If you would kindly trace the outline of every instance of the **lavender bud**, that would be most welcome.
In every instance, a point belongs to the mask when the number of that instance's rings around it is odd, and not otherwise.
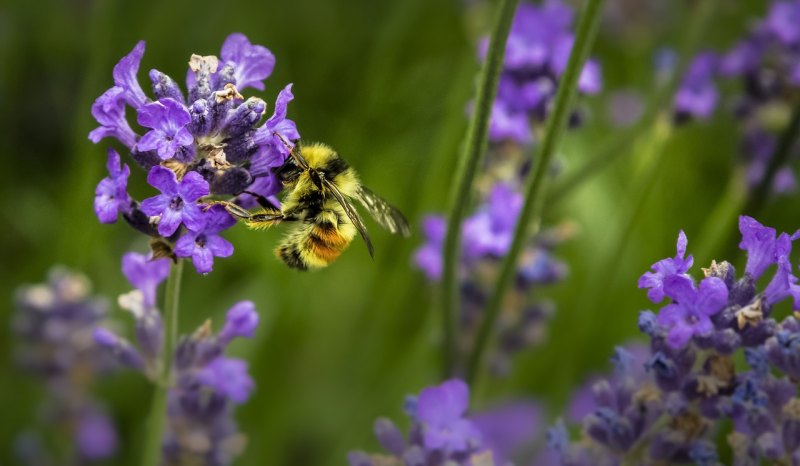
[[[152,69],[149,74],[152,84],[153,92],[156,98],[156,99],[171,98],[179,102],[183,103],[185,102],[183,94],[178,84],[169,76],[155,69]]]

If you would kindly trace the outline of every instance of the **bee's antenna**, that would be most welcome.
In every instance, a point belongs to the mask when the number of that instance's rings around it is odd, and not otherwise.
[[[281,134],[276,131],[273,131],[273,135],[277,136],[282,142],[287,149],[291,152],[293,151],[293,148],[289,143]]]

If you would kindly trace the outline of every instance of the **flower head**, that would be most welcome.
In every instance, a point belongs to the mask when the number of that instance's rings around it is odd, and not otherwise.
[[[258,325],[260,319],[253,302],[249,301],[241,301],[233,306],[227,313],[225,325],[219,334],[219,340],[225,343],[236,337],[240,337],[249,338],[253,337],[255,329]]]
[[[129,283],[142,292],[145,306],[151,308],[155,306],[156,294],[158,286],[169,276],[170,262],[167,258],[156,259],[134,252],[130,252],[123,255],[122,262],[122,271]]]

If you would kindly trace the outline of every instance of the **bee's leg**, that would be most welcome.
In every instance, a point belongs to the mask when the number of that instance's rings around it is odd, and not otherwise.
[[[232,215],[241,219],[249,219],[252,215],[249,211],[236,204],[226,201],[210,201],[205,204],[206,210],[213,205],[221,205],[225,207],[226,211]]]
[[[258,204],[263,208],[267,210],[280,210],[280,206],[277,206],[265,196],[253,192],[247,191],[243,191],[243,193],[254,197]]]

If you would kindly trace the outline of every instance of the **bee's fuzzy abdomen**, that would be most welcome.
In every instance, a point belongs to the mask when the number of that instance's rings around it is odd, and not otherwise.
[[[302,258],[301,251],[294,245],[290,244],[286,244],[278,247],[275,251],[276,256],[284,262],[289,267],[304,271],[308,269],[308,267]]]

